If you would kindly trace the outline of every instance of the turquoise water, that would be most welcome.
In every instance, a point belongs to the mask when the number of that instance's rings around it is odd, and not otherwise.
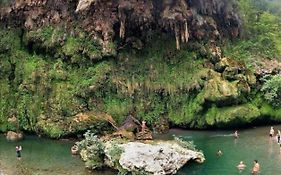
[[[23,141],[17,142],[7,142],[4,136],[0,136],[0,175],[2,175],[1,172],[8,175],[94,175],[112,175],[112,172],[90,172],[84,168],[84,164],[78,156],[72,156],[70,153],[70,149],[74,142],[68,141],[60,141],[52,140],[30,136],[26,137]],[[19,144],[23,147],[22,154],[22,158],[19,162],[16,158],[15,145]]]
[[[199,131],[177,130],[172,130],[166,135],[157,136],[158,138],[167,139],[172,138],[172,135],[182,136],[185,140],[194,140],[194,142],[197,146],[197,148],[203,150],[206,157],[206,162],[202,164],[190,163],[179,171],[177,175],[249,175],[253,164],[253,160],[256,159],[260,162],[261,168],[261,175],[281,175],[281,154],[279,154],[279,146],[277,143],[276,139],[269,139],[268,133],[270,127],[259,127],[257,128],[241,130],[239,132],[240,136],[237,140],[230,134],[235,131]],[[0,175],[2,175],[1,171],[8,175],[113,175],[118,173],[109,171],[103,172],[90,172],[84,168],[84,163],[77,157],[73,157],[70,153],[70,148],[73,142],[69,141],[61,141],[51,140],[29,136],[24,140],[20,142],[7,142],[5,138],[1,135],[0,140]],[[15,146],[18,144],[22,145],[23,149],[22,154],[22,160],[16,160]],[[241,160],[244,161],[247,166],[243,172],[239,172],[236,167]],[[220,157],[215,156],[218,149],[222,150],[224,154]],[[281,125],[274,128],[281,128]]]
[[[281,175],[281,155],[279,152],[279,146],[275,137],[273,140],[268,137],[270,127],[257,127],[259,128],[247,129],[239,131],[240,137],[236,140],[231,133],[235,131],[191,131],[173,130],[168,134],[161,137],[171,138],[173,134],[176,135],[181,136],[187,140],[193,140],[197,146],[197,148],[203,150],[206,158],[206,162],[200,165],[195,163],[190,163],[178,172],[178,175],[246,175],[250,175],[254,159],[258,160],[261,166],[261,171],[260,175]],[[240,173],[236,167],[240,161],[244,161],[247,166],[245,170]],[[217,158],[216,153],[219,148],[223,151],[223,156]],[[280,128],[281,130],[281,126],[275,126],[275,129]]]

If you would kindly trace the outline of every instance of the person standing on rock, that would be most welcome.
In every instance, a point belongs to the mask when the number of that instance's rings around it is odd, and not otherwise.
[[[17,159],[20,160],[21,160],[21,153],[22,147],[19,145],[17,145],[16,148]]]
[[[146,122],[144,121],[142,121],[141,126],[141,132],[144,133],[146,128]]]

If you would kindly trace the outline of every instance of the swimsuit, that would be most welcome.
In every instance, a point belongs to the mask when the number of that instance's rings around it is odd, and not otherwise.
[[[17,157],[20,158],[21,157],[21,153],[18,149],[16,152],[17,153]]]

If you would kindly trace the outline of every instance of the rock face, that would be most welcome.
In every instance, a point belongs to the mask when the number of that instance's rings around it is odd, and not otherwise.
[[[20,132],[16,133],[18,132],[8,131],[6,137],[7,140],[11,141],[15,141],[23,139],[23,134],[24,133]]]
[[[125,150],[121,155],[119,162],[122,167],[130,172],[137,172],[142,170],[148,174],[158,175],[171,174],[176,174],[176,172],[190,160],[195,160],[198,162],[203,162],[205,159],[202,153],[193,151],[182,147],[174,142],[160,142],[156,144],[147,144],[136,142],[131,142],[120,146]]]
[[[104,52],[111,50],[109,45],[116,33],[118,33],[120,38],[129,38],[137,34],[148,35],[150,30],[154,28],[166,31],[174,35],[177,48],[180,49],[182,43],[186,43],[191,39],[202,40],[207,37],[213,40],[219,40],[222,36],[229,35],[236,38],[239,34],[241,24],[236,2],[227,0],[200,0],[196,1],[180,0],[176,0],[172,1],[168,0],[161,1],[155,0],[151,1],[141,0],[82,0],[78,1],[50,0],[32,0],[24,1],[20,0],[10,4],[0,5],[1,12],[0,19],[6,23],[12,22],[12,24],[24,27],[28,30],[31,30],[52,24],[64,23],[68,27],[73,22],[78,19],[82,27],[94,38],[99,37],[104,47]],[[226,29],[220,26],[228,26]]]

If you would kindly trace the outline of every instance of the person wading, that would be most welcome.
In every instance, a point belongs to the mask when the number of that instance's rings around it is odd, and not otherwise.
[[[22,147],[19,145],[16,146],[16,151],[17,159],[20,160],[21,160],[21,153]]]
[[[254,160],[254,165],[252,169],[252,175],[257,175],[260,171],[260,166],[257,160]]]

